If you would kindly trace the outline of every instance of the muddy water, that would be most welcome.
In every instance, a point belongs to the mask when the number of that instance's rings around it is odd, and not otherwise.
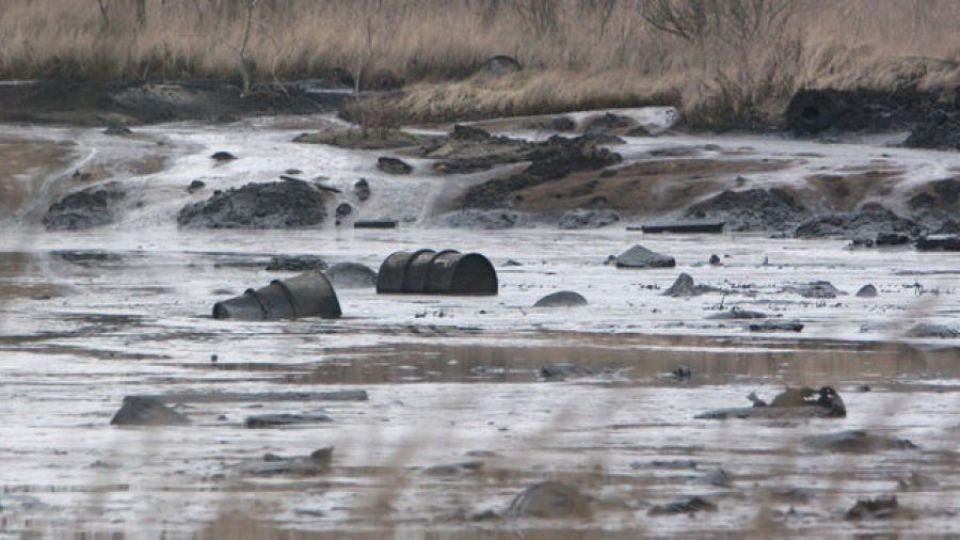
[[[230,132],[175,126],[152,128],[151,138],[84,154],[85,159],[142,158],[163,147],[173,161],[163,173],[122,176],[131,186],[142,186],[142,205],[113,227],[82,233],[45,233],[26,220],[11,222],[0,243],[0,465],[0,536],[92,534],[138,537],[445,538],[632,538],[640,534],[670,536],[891,533],[956,534],[960,487],[956,464],[960,426],[960,340],[904,338],[905,331],[922,320],[957,326],[954,255],[898,250],[849,251],[841,242],[779,240],[739,235],[642,237],[621,228],[569,233],[544,228],[494,232],[430,229],[407,224],[397,231],[179,232],[171,223],[176,209],[191,197],[180,188],[202,168],[207,179],[231,186],[291,165],[329,169],[336,185],[368,170],[354,155],[310,149],[286,153],[279,133]],[[330,262],[355,261],[375,267],[394,250],[452,247],[486,253],[497,266],[502,289],[496,298],[379,297],[371,290],[339,290],[344,319],[261,323],[214,321],[208,316],[213,302],[290,274],[265,272],[270,254],[318,253]],[[704,421],[693,417],[709,409],[747,405],[750,391],[769,399],[786,384],[833,385],[847,402],[846,419]],[[526,486],[545,479],[565,480],[595,498],[592,519],[472,519],[488,509],[502,517],[512,498]],[[182,400],[175,407],[194,421],[191,426],[150,429],[110,427],[109,420],[126,394],[227,393],[244,399]],[[813,449],[804,436],[854,428],[913,441],[920,448],[845,454]],[[323,446],[335,446],[332,468],[318,476],[253,476],[242,469],[267,453],[301,457]],[[803,333],[751,334],[742,323],[706,319],[731,305],[805,323]],[[677,258],[678,268],[635,272],[603,266],[604,258],[637,242]],[[894,494],[913,517],[855,522],[842,519],[857,499]],[[243,421],[251,414],[318,411],[326,410],[333,423],[283,429],[247,429]],[[681,271],[729,292],[682,300],[661,296]],[[695,516],[649,516],[651,507],[696,494],[719,506]],[[267,393],[367,390],[368,401],[282,401]],[[537,298],[560,289],[579,290],[591,304],[560,311],[531,309]],[[783,290],[786,285],[827,278],[845,294],[834,299],[813,301]],[[265,153],[265,158],[212,169],[206,159],[210,149]],[[564,381],[544,381],[539,368],[554,361],[575,363],[581,373]],[[426,467],[480,459],[482,471],[440,476],[424,473]],[[444,192],[437,179],[411,179],[416,194]],[[717,466],[729,473],[730,485],[713,486],[700,479]],[[685,383],[661,375],[686,364],[694,375]],[[853,293],[867,282],[878,286],[878,298],[856,298]],[[723,256],[723,267],[704,264],[712,252]],[[839,163],[836,146],[822,150]],[[415,222],[423,209],[411,208],[407,215]],[[378,213],[397,208],[381,200]]]

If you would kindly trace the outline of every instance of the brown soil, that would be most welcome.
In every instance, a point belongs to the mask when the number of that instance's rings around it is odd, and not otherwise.
[[[723,161],[708,159],[669,159],[637,162],[621,168],[572,174],[562,179],[519,191],[518,210],[550,214],[554,214],[575,208],[603,207],[631,213],[662,213],[682,208],[692,200],[717,190],[724,184],[735,179],[738,175],[783,169],[790,164],[785,161]]]
[[[815,203],[825,205],[827,210],[838,211],[852,211],[865,201],[874,198],[882,197],[890,194],[894,185],[900,180],[904,171],[897,169],[872,169],[845,175],[835,174],[814,175],[807,178],[809,189],[803,190],[798,194],[802,199]]]
[[[40,180],[66,165],[71,152],[72,143],[8,138],[0,138],[0,218],[8,217],[26,201],[30,200]]]

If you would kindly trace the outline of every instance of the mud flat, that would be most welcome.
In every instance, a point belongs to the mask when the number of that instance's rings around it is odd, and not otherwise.
[[[886,193],[892,209],[905,214],[917,189],[940,195],[931,183],[960,168],[955,155],[853,142],[829,145],[750,136],[625,135],[623,144],[601,146],[622,156],[614,174],[581,170],[528,187],[515,206],[492,211],[530,213],[528,225],[499,230],[435,227],[438,218],[459,210],[469,188],[516,174],[533,164],[524,160],[465,174],[437,173],[430,158],[404,153],[411,175],[384,175],[375,165],[384,152],[293,142],[304,122],[247,119],[228,128],[187,123],[142,127],[123,137],[86,129],[1,127],[43,141],[74,140],[71,158],[44,153],[35,160],[59,170],[28,175],[50,188],[47,199],[22,204],[0,239],[0,415],[0,461],[9,464],[2,479],[3,532],[11,535],[84,533],[184,537],[255,530],[260,536],[507,538],[519,531],[534,538],[631,538],[641,533],[698,537],[708,534],[882,534],[906,529],[921,534],[957,534],[956,403],[960,385],[954,254],[917,251],[907,245],[868,249],[851,246],[846,238],[770,237],[775,231],[642,235],[626,225],[684,217],[685,208],[728,190],[786,190],[809,212],[843,212]],[[219,321],[210,317],[213,304],[294,273],[272,267],[278,257],[310,255],[316,268],[352,263],[376,269],[389,254],[425,246],[449,246],[486,255],[496,267],[500,294],[481,297],[378,295],[372,287],[337,288],[343,318],[264,322]],[[278,181],[280,175],[296,177],[329,195],[328,215],[345,202],[355,208],[342,219],[396,219],[398,229],[356,229],[329,221],[302,228],[247,230],[177,228],[180,209],[254,182]],[[127,194],[108,224],[83,230],[47,231],[27,206],[48,207],[65,192],[116,181]],[[748,397],[772,402],[787,387],[831,388],[842,397],[846,415],[823,418],[694,418],[710,410],[752,407]],[[590,230],[560,230],[554,213],[569,209],[554,198],[595,180],[613,202],[643,192],[636,206],[617,207],[621,220]],[[154,398],[190,424],[148,428],[109,425],[127,395]],[[673,267],[635,269],[604,263],[636,245],[675,259]],[[587,300],[573,307],[534,308],[539,298],[570,290]],[[59,169],[88,171],[91,158],[104,165],[103,176],[75,181]],[[121,164],[161,154],[161,163],[134,174]],[[312,117],[315,129],[343,129],[330,115]],[[851,179],[808,181],[825,170]],[[538,189],[550,200],[538,205],[526,198]],[[589,146],[587,158],[610,157]],[[869,177],[863,168],[896,172]],[[771,332],[750,332],[761,321]],[[416,130],[437,137],[447,130]],[[876,295],[856,294],[870,284]],[[211,159],[222,151],[237,159]]]

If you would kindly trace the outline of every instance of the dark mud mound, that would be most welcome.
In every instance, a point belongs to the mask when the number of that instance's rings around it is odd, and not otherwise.
[[[708,219],[725,222],[729,228],[736,231],[773,230],[786,231],[810,215],[809,211],[788,192],[777,188],[767,190],[758,188],[744,191],[725,191],[706,200],[690,206],[686,212],[686,217],[702,220]]]
[[[948,150],[960,150],[960,115],[955,111],[938,111],[930,114],[917,125],[904,143],[906,147]]]
[[[251,183],[239,188],[216,193],[206,201],[190,204],[182,209],[178,217],[178,223],[181,227],[204,228],[228,228],[273,229],[310,227],[322,224],[326,217],[325,198],[322,192],[304,181],[291,179],[279,182],[261,183]]]
[[[303,83],[258,86],[245,96],[240,86],[222,81],[158,82],[125,82],[103,83],[83,81],[48,80],[25,84],[0,86],[0,103],[5,104],[0,113],[0,120],[28,122],[62,122],[84,125],[140,124],[187,120],[220,121],[246,115],[273,114],[306,114],[337,110],[347,97],[346,93],[329,91]]]
[[[536,302],[533,307],[542,308],[577,307],[587,305],[588,301],[579,293],[572,291],[559,291],[543,297]]]
[[[861,90],[807,89],[797,92],[790,101],[785,116],[787,129],[796,135],[803,136],[815,135],[827,131],[839,132],[850,131],[878,131],[910,128],[943,106],[937,93],[920,91],[909,85],[891,92]]]
[[[836,213],[823,215],[812,218],[800,224],[796,229],[794,235],[799,238],[811,238],[840,237],[849,239],[860,238],[874,238],[894,234],[904,235],[910,238],[914,238],[922,232],[922,227],[911,219],[905,218],[878,204],[872,203],[863,206],[859,211],[846,213]]]
[[[844,453],[865,453],[888,450],[903,450],[918,449],[917,445],[907,439],[900,439],[869,433],[863,430],[847,430],[843,431],[805,437],[802,441],[808,446],[817,450]]]
[[[111,183],[100,186],[92,187],[68,195],[52,205],[43,219],[43,224],[50,230],[81,230],[109,224],[114,221],[118,203],[125,198],[126,194],[118,183]]]
[[[567,212],[562,216],[558,225],[560,229],[568,230],[589,229],[601,228],[615,223],[619,221],[620,217],[618,213],[612,210],[606,209],[576,209]]]
[[[547,182],[560,179],[574,172],[602,169],[622,161],[622,156],[598,145],[591,137],[584,136],[571,139],[555,136],[538,146],[531,157],[534,161],[525,170],[520,173],[486,182],[468,190],[463,199],[463,208],[494,208],[511,205],[515,192]]]

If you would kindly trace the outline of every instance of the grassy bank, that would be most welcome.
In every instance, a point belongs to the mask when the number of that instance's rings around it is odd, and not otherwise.
[[[90,79],[245,78],[248,82],[320,77],[334,78],[363,87],[387,71],[407,84],[403,95],[364,113],[419,120],[551,112],[589,107],[665,103],[679,105],[690,124],[706,126],[766,124],[775,121],[788,97],[799,87],[823,87],[887,89],[910,84],[933,89],[954,87],[960,75],[954,61],[960,54],[954,30],[960,23],[960,4],[952,0],[575,0],[69,0],[6,0],[0,14],[0,78],[64,77]],[[517,57],[525,71],[499,78],[469,77],[483,60],[498,53]]]

